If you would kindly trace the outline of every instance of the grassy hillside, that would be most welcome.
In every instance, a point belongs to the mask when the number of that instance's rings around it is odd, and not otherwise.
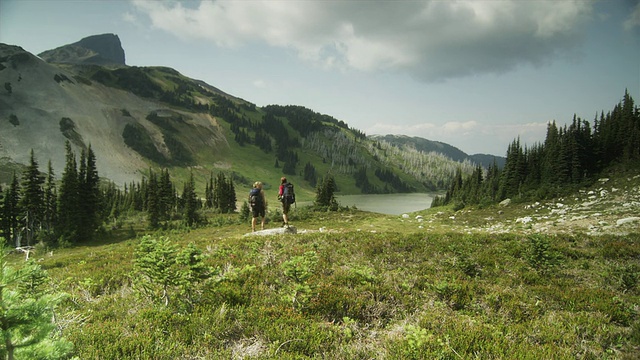
[[[235,215],[210,215],[210,226],[199,229],[146,234],[143,219],[130,217],[123,229],[104,232],[104,241],[90,246],[39,252],[34,255],[52,278],[52,288],[72,295],[56,313],[61,335],[74,342],[78,358],[133,358],[137,359],[216,358],[302,359],[313,358],[358,359],[446,359],[489,358],[549,359],[634,359],[640,349],[640,234],[637,221],[617,224],[616,220],[633,217],[640,202],[640,176],[626,176],[605,181],[572,197],[543,204],[517,204],[455,211],[447,207],[416,212],[407,217],[382,215],[351,210],[334,213],[314,213],[305,208],[295,208],[292,221],[300,233],[296,235],[243,236],[250,228],[248,223],[239,223]],[[136,265],[141,242],[166,239],[179,251],[192,244],[203,253],[209,274],[187,284],[166,287],[170,300],[165,307],[156,283],[148,282]],[[25,255],[12,255],[9,262],[19,265]]]

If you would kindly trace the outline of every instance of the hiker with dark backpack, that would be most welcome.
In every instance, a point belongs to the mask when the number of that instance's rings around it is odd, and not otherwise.
[[[287,181],[286,177],[281,177],[281,184],[279,188],[278,199],[282,202],[283,210],[283,216],[284,226],[287,227],[289,226],[288,215],[291,205],[295,202],[295,195],[293,185]]]
[[[261,229],[264,230],[265,223],[266,205],[266,200],[265,195],[263,189],[263,184],[259,181],[254,183],[252,188],[249,194],[249,203],[251,207],[252,215],[252,231],[255,232],[256,225],[258,217],[261,217]]]

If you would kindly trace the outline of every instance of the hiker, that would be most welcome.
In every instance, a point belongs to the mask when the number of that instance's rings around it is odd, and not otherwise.
[[[291,204],[295,203],[295,196],[293,188],[293,184],[287,182],[286,177],[281,177],[281,184],[279,188],[278,199],[282,202],[283,210],[283,216],[284,226],[287,227],[289,226],[288,215],[291,205]]]
[[[258,181],[253,184],[253,187],[249,194],[249,203],[251,207],[252,215],[252,230],[254,233],[256,229],[257,218],[261,216],[261,229],[264,230],[265,222],[266,204],[266,200],[265,195],[263,189],[263,183]]]

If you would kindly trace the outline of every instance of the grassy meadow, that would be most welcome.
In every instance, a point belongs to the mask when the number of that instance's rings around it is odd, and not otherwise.
[[[238,215],[208,215],[208,227],[147,233],[143,218],[130,218],[121,229],[104,231],[102,243],[50,251],[41,249],[34,255],[51,277],[53,290],[71,295],[57,310],[58,334],[73,342],[78,359],[497,359],[634,359],[640,351],[640,235],[532,234],[522,230],[500,233],[462,231],[445,225],[454,211],[447,207],[420,212],[428,222],[414,217],[387,216],[350,209],[320,214],[298,206],[291,218],[299,233],[295,235],[245,236],[251,225],[239,222]],[[201,255],[207,274],[186,283],[152,283],[138,265],[143,242],[176,252],[191,246]],[[11,255],[8,261],[20,264],[25,255]],[[277,227],[281,223],[275,219],[267,227]],[[162,259],[171,258],[171,251],[164,251]],[[467,223],[475,212],[466,210]],[[487,215],[478,210],[478,219]]]

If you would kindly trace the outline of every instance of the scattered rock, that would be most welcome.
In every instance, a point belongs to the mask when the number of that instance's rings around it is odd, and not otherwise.
[[[629,218],[625,218],[617,220],[616,223],[617,226],[620,226],[624,224],[631,223],[635,222],[640,221],[640,217],[627,217]]]
[[[498,204],[501,206],[506,206],[510,205],[511,201],[511,199],[506,199],[502,201]]]
[[[526,224],[532,221],[533,220],[530,216],[526,216],[526,217],[516,219],[516,223],[519,223]]]
[[[275,228],[270,229],[266,229],[249,233],[248,233],[243,236],[266,236],[282,234],[296,234],[297,232],[297,228],[293,226],[292,226],[287,227]]]

